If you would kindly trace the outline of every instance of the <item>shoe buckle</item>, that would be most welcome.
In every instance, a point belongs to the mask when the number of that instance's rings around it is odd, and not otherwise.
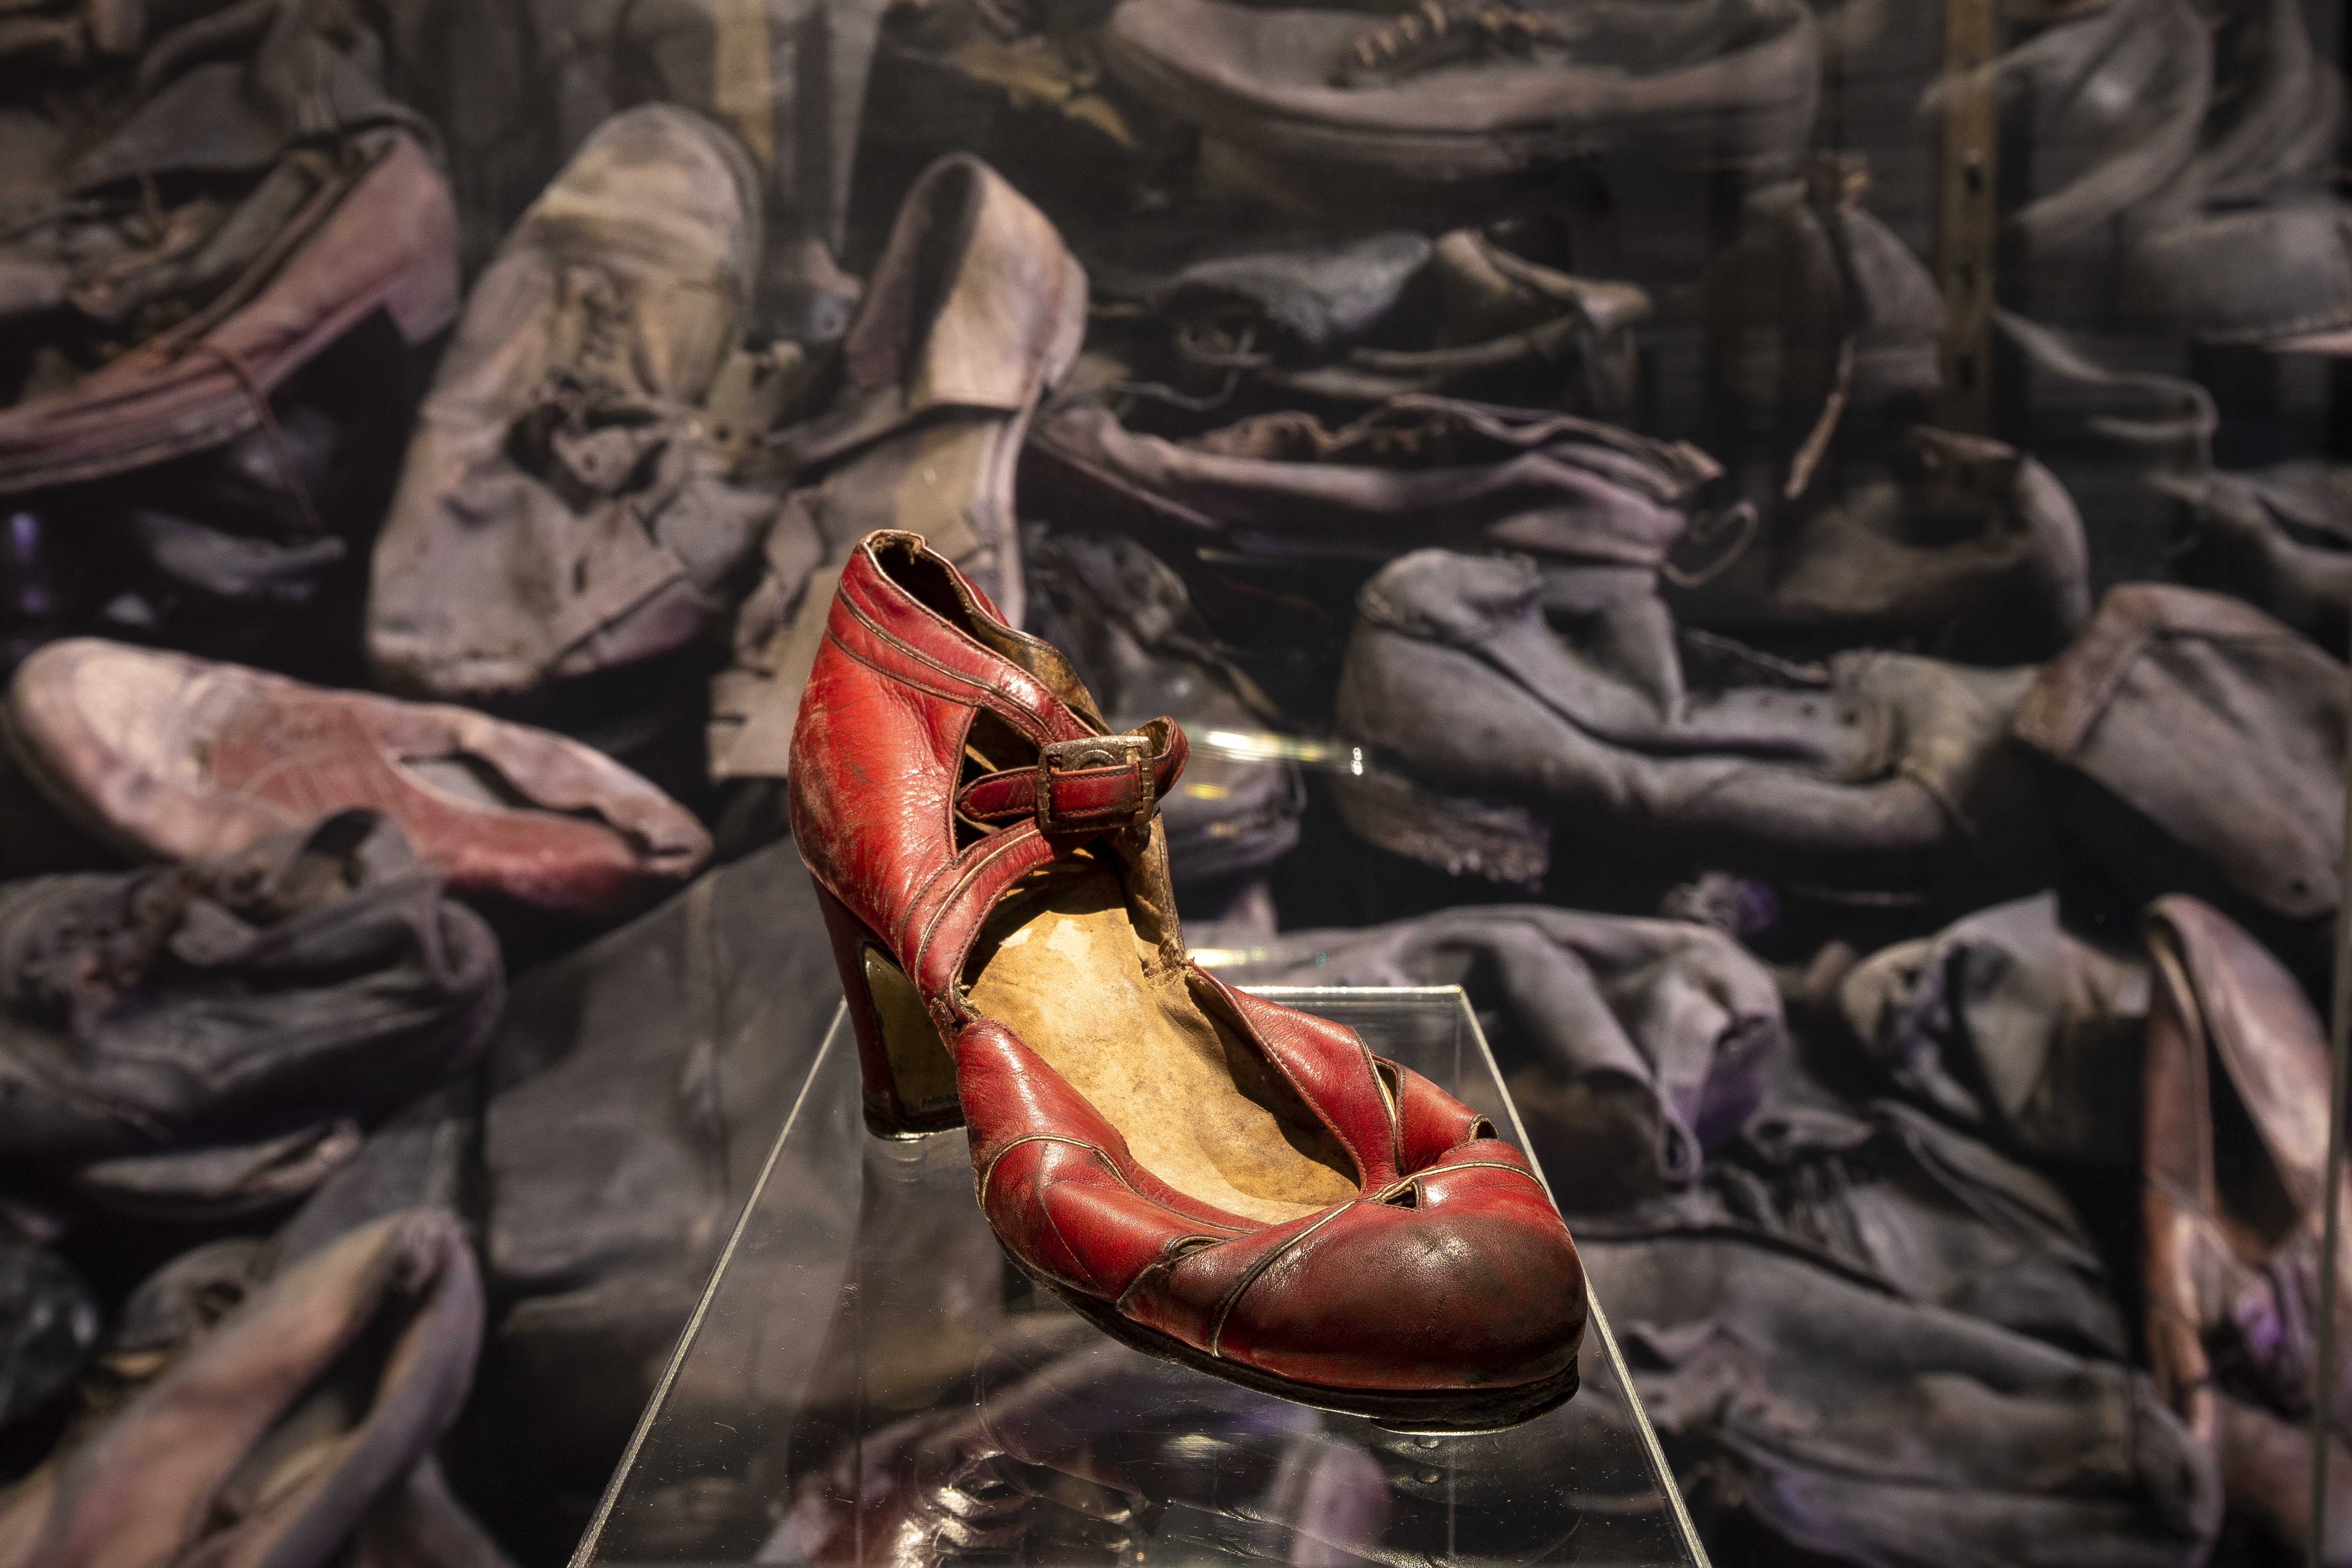
[[[1039,830],[1048,836],[1108,831],[1148,823],[1158,807],[1151,768],[1152,742],[1147,735],[1118,734],[1050,742],[1042,748],[1038,760],[1034,804]]]

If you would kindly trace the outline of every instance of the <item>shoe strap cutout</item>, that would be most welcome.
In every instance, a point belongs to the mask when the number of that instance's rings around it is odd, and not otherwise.
[[[1085,737],[1045,744],[1033,768],[997,771],[971,782],[958,795],[958,812],[978,822],[999,823],[1032,817],[1048,837],[1109,831],[1147,824],[1158,811],[1159,802],[1181,774],[1189,754],[1189,744],[1176,721],[1163,716],[1125,734]]]

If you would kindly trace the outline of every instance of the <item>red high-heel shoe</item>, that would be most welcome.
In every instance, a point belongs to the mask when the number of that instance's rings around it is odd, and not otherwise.
[[[844,574],[793,734],[790,802],[795,839],[819,886],[863,1058],[868,1124],[885,1135],[969,1125],[980,1205],[1016,1265],[1118,1339],[1241,1384],[1393,1424],[1485,1429],[1528,1418],[1570,1395],[1586,1312],[1583,1275],[1570,1235],[1527,1162],[1479,1116],[1413,1073],[1372,1057],[1354,1032],[1231,989],[1188,962],[1175,917],[1156,804],[1184,764],[1185,739],[1167,718],[1117,736],[1056,650],[1006,626],[987,598],[916,535],[880,531],[861,542]]]

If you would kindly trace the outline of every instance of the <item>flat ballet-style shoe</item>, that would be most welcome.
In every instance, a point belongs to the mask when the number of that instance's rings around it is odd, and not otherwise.
[[[1057,650],[1007,626],[988,597],[915,534],[877,531],[859,543],[843,574],[793,736],[790,795],[794,840],[818,885],[861,1052],[868,1126],[884,1136],[968,1126],[980,1205],[1016,1265],[1106,1331],[1138,1349],[1303,1403],[1425,1429],[1489,1429],[1540,1415],[1573,1394],[1587,1307],[1583,1274],[1570,1235],[1528,1162],[1483,1118],[1412,1072],[1371,1056],[1355,1032],[1229,988],[1186,960],[1156,807],[1184,765],[1185,737],[1168,718],[1115,735]]]

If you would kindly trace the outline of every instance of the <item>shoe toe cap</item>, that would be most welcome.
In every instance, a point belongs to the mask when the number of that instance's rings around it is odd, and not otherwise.
[[[1214,1353],[1295,1381],[1337,1387],[1431,1390],[1514,1386],[1554,1378],[1573,1364],[1587,1317],[1583,1273],[1570,1235],[1538,1187],[1515,1181],[1436,1202],[1417,1193],[1418,1206],[1364,1200],[1333,1211],[1326,1222],[1299,1231],[1241,1284],[1212,1327]]]

